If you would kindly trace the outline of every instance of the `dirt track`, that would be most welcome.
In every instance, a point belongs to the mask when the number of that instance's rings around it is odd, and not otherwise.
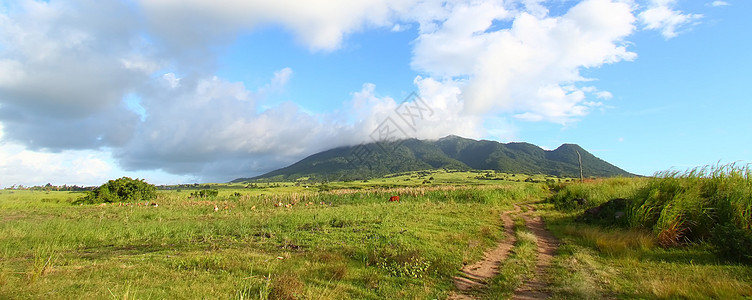
[[[522,215],[528,229],[535,235],[537,242],[537,252],[536,268],[534,277],[526,281],[516,289],[512,299],[518,300],[529,299],[545,299],[551,297],[546,291],[546,283],[544,280],[545,273],[547,269],[551,264],[554,255],[559,243],[557,239],[546,229],[544,223],[540,217],[530,215],[535,210],[528,205],[528,213]]]
[[[520,206],[516,205],[514,210],[505,212],[501,216],[504,227],[505,238],[493,249],[485,253],[483,259],[471,265],[467,265],[461,269],[460,275],[454,277],[454,283],[458,291],[451,294],[448,299],[454,300],[477,299],[467,292],[472,289],[484,289],[487,285],[487,280],[497,275],[499,266],[507,257],[514,246],[516,240],[512,215],[521,214],[526,226],[535,236],[537,240],[537,253],[535,276],[527,280],[515,290],[512,299],[545,299],[551,297],[546,291],[546,284],[544,280],[545,271],[550,265],[559,242],[551,233],[547,231],[541,218],[537,216],[533,216],[534,210],[531,205],[525,205],[527,211],[522,214]]]

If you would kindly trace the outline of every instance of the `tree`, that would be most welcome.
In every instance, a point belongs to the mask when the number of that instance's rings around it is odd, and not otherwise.
[[[157,187],[146,182],[142,179],[132,179],[128,177],[123,177],[115,180],[111,180],[99,187],[87,193],[87,195],[73,202],[73,204],[97,204],[102,203],[125,202],[149,201],[155,198]]]

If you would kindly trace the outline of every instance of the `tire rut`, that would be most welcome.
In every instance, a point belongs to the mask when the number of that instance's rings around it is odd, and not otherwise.
[[[454,283],[459,292],[454,292],[447,298],[452,300],[469,299],[476,299],[465,292],[477,288],[482,288],[487,286],[487,280],[497,275],[499,266],[503,260],[507,258],[516,241],[516,237],[514,231],[514,223],[511,214],[515,214],[520,212],[520,207],[515,204],[515,209],[511,211],[502,212],[501,217],[503,224],[505,238],[498,243],[497,247],[485,253],[483,259],[475,263],[469,265],[465,265],[461,270],[459,275],[453,278]]]
[[[453,281],[458,291],[452,292],[447,299],[454,300],[477,299],[468,292],[474,289],[479,289],[487,287],[487,280],[497,275],[499,271],[499,266],[508,256],[517,240],[514,230],[514,222],[511,215],[521,215],[529,231],[535,235],[537,248],[536,265],[534,276],[523,282],[515,291],[511,299],[517,300],[540,299],[545,299],[551,296],[546,290],[545,274],[550,265],[560,242],[545,228],[543,220],[538,216],[533,216],[534,208],[528,204],[525,204],[526,212],[522,213],[520,205],[514,204],[515,209],[501,213],[504,229],[505,239],[499,242],[497,247],[485,253],[483,259],[473,264],[464,266],[461,270],[459,275],[454,277]]]
[[[533,216],[531,212],[535,211],[530,205],[526,205],[528,212],[522,215],[528,229],[535,235],[537,242],[537,255],[535,272],[533,277],[527,280],[520,286],[516,289],[511,299],[517,300],[538,299],[546,299],[552,296],[546,290],[545,273],[550,266],[559,244],[558,239],[545,229],[544,222],[540,216]]]

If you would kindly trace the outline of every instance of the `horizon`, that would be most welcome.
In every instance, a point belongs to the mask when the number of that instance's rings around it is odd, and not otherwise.
[[[351,2],[323,0],[310,4],[261,1],[115,1],[111,2],[0,0],[0,189],[12,186],[70,185],[95,186],[123,176],[141,178],[158,185],[221,182],[264,174],[325,150],[377,140],[385,128],[405,138],[436,139],[452,135],[479,140],[529,143],[550,151],[564,144],[576,144],[596,156],[632,174],[650,176],[657,172],[747,161],[752,155],[752,140],[742,138],[752,127],[745,117],[752,105],[744,91],[752,64],[747,51],[752,45],[746,13],[752,6],[750,1],[624,0],[573,0],[523,1],[519,0],[449,1],[394,0]]]

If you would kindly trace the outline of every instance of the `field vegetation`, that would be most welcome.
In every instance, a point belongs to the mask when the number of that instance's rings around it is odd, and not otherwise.
[[[554,186],[555,194],[547,199],[552,209],[546,211],[549,229],[565,240],[559,254],[557,270],[562,276],[554,276],[554,289],[564,298],[598,298],[605,294],[621,298],[658,298],[727,299],[752,297],[752,271],[749,251],[752,247],[751,209],[752,201],[752,174],[749,167],[732,164],[697,168],[683,172],[672,171],[662,172],[651,178],[617,178],[597,180],[579,184]],[[614,199],[623,199],[622,218],[615,218],[620,212],[609,208]],[[596,222],[581,222],[588,211],[605,215]],[[570,277],[562,275],[568,273],[575,273]]]
[[[92,192],[41,190],[0,190],[0,299],[162,299],[166,298],[283,299],[445,299],[456,291],[452,279],[464,265],[482,259],[483,252],[505,239],[499,215],[522,203],[534,210],[524,212],[542,216],[548,229],[561,240],[552,264],[545,274],[545,293],[554,298],[572,299],[717,298],[729,299],[752,297],[752,269],[749,265],[752,183],[749,169],[732,165],[697,169],[686,172],[664,172],[652,178],[612,178],[585,181],[539,175],[506,174],[486,171],[462,172],[436,171],[402,173],[365,181],[331,182],[307,182],[304,177],[295,181],[193,185],[161,187],[150,200],[83,202]],[[515,216],[516,245],[485,288],[469,292],[471,296],[483,299],[509,298],[521,284],[535,275],[536,239],[520,216]],[[593,220],[582,216],[614,201],[623,198],[623,206],[599,211],[614,216]],[[387,201],[398,194],[400,202]]]
[[[516,201],[531,201],[544,196],[547,190],[541,185],[514,182],[501,185],[449,186],[407,186],[408,181],[394,182],[394,188],[358,188],[364,183],[335,183],[326,188],[297,186],[281,182],[277,187],[248,189],[242,187],[214,189],[217,193],[200,193],[196,190],[161,190],[151,202],[118,202],[89,205],[70,205],[87,197],[87,193],[5,190],[0,193],[0,275],[0,298],[131,298],[148,299],[181,298],[305,299],[380,298],[444,298],[452,288],[451,277],[462,264],[476,259],[500,237],[498,214]],[[388,203],[391,195],[400,195],[399,203]]]

